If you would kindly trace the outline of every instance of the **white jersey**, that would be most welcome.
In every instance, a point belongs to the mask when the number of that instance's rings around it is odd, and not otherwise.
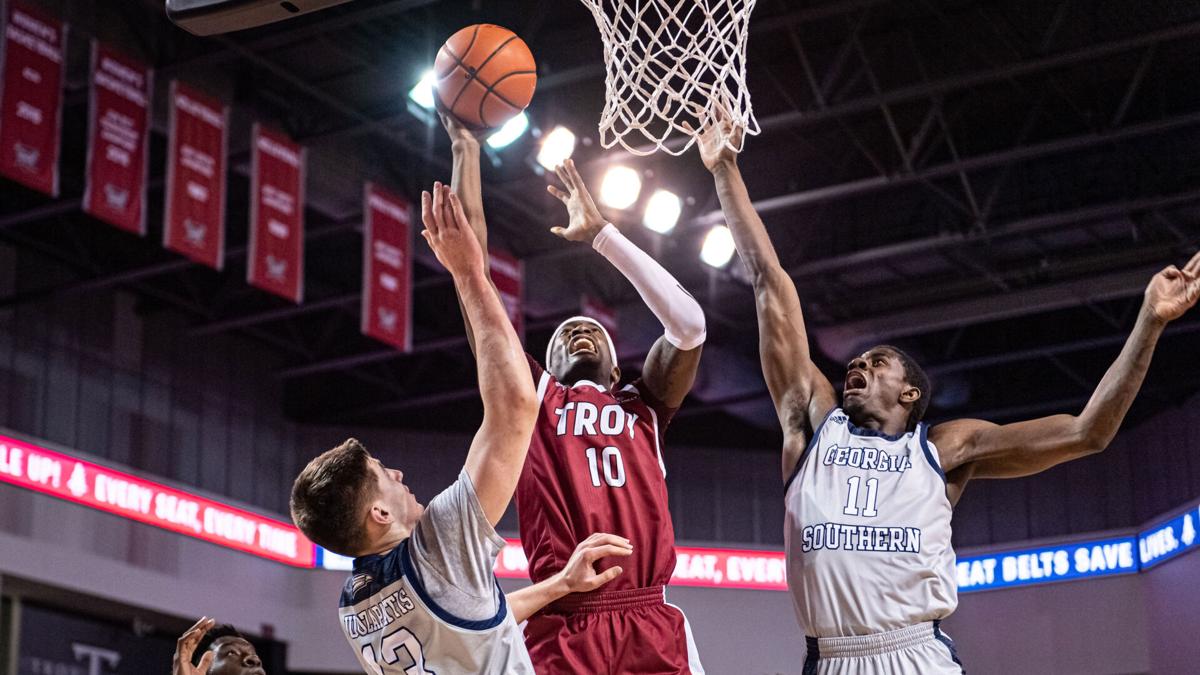
[[[534,671],[519,628],[512,615],[492,570],[497,556],[504,544],[482,512],[469,477],[463,470],[457,482],[430,502],[412,536],[388,553],[357,558],[342,593],[339,614],[343,630],[365,672],[376,675],[533,675]]]
[[[894,437],[853,426],[844,410],[835,407],[816,430],[785,489],[787,578],[800,625],[808,636],[823,638],[864,635],[894,630],[945,618],[956,609],[955,557],[951,544],[951,506],[935,448],[926,441],[927,426],[921,422],[915,431]]]

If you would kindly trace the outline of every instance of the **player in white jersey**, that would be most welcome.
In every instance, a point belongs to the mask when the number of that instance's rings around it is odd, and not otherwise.
[[[762,368],[784,432],[783,477],[787,485],[785,534],[789,585],[799,621],[808,638],[804,674],[962,673],[952,642],[938,625],[958,604],[950,523],[953,508],[969,479],[1022,477],[1104,449],[1113,437],[1142,383],[1158,338],[1167,323],[1179,317],[1200,298],[1200,252],[1182,270],[1169,266],[1149,281],[1139,318],[1123,349],[1080,415],[1057,415],[1003,426],[969,418],[928,427],[921,421],[931,394],[928,380],[916,362],[894,347],[878,345],[848,363],[840,408],[832,385],[812,362],[797,289],[779,261],[762,222],[754,210],[727,139],[740,148],[740,130],[732,128],[727,115],[701,133],[698,145],[704,165],[714,174],[718,195],[738,250],[753,279],[759,325]]]
[[[544,581],[504,597],[492,570],[505,541],[493,529],[511,501],[524,461],[538,406],[525,355],[499,299],[486,275],[482,251],[449,187],[436,185],[434,195],[422,194],[423,233],[439,260],[452,274],[464,311],[473,325],[484,418],[457,481],[423,508],[403,482],[403,472],[385,467],[353,438],[314,459],[294,481],[290,507],[296,524],[313,542],[342,555],[355,556],[353,571],[343,591],[339,613],[343,631],[367,673],[417,675],[534,675],[517,623],[569,592],[592,591],[622,573],[618,566],[597,575],[592,566],[601,557],[630,555],[629,541],[610,535],[594,535],[578,547],[562,571]]]

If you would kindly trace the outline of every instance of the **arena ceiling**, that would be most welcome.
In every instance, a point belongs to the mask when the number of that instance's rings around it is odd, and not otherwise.
[[[801,293],[821,369],[840,384],[845,357],[867,343],[890,341],[918,355],[934,379],[933,419],[973,415],[999,421],[1080,409],[1125,339],[1150,275],[1200,249],[1200,3],[1178,1],[760,0],[752,18],[748,81],[762,134],[748,140],[740,165],[775,242]],[[487,21],[511,27],[529,43],[539,63],[540,82],[529,116],[540,129],[564,124],[589,140],[574,155],[588,179],[618,160],[689,199],[681,226],[666,238],[644,232],[630,213],[628,232],[657,255],[706,307],[710,335],[703,373],[672,435],[679,442],[754,445],[775,443],[773,412],[759,373],[753,297],[737,262],[717,271],[698,261],[699,242],[714,220],[715,194],[697,156],[636,158],[599,148],[594,130],[605,98],[600,38],[583,4],[558,0],[362,0],[262,28],[211,38],[191,37],[166,21],[161,0],[42,3],[71,22],[61,199],[51,200],[5,183],[0,212],[0,239],[44,260],[52,271],[0,301],[0,306],[50,301],[63,294],[134,290],[148,311],[184,312],[195,335],[238,334],[278,351],[286,412],[297,421],[470,430],[479,414],[473,369],[448,277],[424,250],[416,270],[415,348],[404,355],[359,335],[362,181],[377,180],[410,194],[449,174],[449,149],[442,131],[411,111],[406,94],[447,36],[464,25]],[[171,78],[185,78],[227,98],[234,110],[227,268],[219,274],[176,257],[159,247],[166,117],[161,94],[152,149],[150,235],[142,241],[80,214],[87,94],[87,36],[123,44],[155,65],[160,91]],[[485,160],[486,201],[493,240],[523,258],[530,278],[526,321],[531,352],[539,353],[553,325],[576,311],[581,293],[596,295],[630,316],[629,340],[621,346],[626,374],[635,374],[650,337],[634,291],[589,250],[559,241],[546,230],[564,219],[531,160],[537,145],[528,137]],[[272,121],[309,147],[306,302],[295,307],[244,284],[249,123]],[[1169,408],[1200,388],[1200,310],[1168,328],[1133,415]]]

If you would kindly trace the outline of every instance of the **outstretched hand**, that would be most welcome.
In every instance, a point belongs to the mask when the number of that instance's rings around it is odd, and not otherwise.
[[[477,146],[484,137],[490,132],[486,129],[474,130],[469,128],[461,122],[452,114],[443,108],[439,102],[436,107],[438,116],[450,139],[452,144],[467,143]]]
[[[1200,252],[1199,250],[1181,270],[1172,264],[1153,277],[1145,292],[1145,302],[1147,307],[1152,310],[1155,316],[1162,321],[1171,321],[1179,318],[1200,299]]]
[[[721,103],[714,103],[714,121],[703,128],[697,138],[697,147],[705,167],[710,171],[715,171],[718,167],[736,165],[737,153],[733,148],[741,147],[744,129],[735,125],[727,109]],[[681,124],[690,133],[694,133],[693,127],[686,121]]]
[[[460,201],[447,185],[436,182],[432,192],[421,192],[422,220],[426,228],[421,233],[433,250],[440,263],[454,276],[460,277],[483,271],[485,267],[483,254],[478,241],[473,233]]]
[[[554,185],[548,185],[547,190],[561,201],[567,208],[569,216],[569,223],[567,227],[552,227],[551,232],[567,240],[591,243],[608,222],[600,213],[591,195],[577,169],[573,160],[569,159],[555,168],[555,173],[566,187],[566,192]]]
[[[619,566],[611,567],[597,574],[594,563],[605,557],[614,556],[626,557],[632,554],[632,546],[630,540],[610,534],[595,533],[579,544],[563,569],[559,574],[568,592],[575,593],[592,591],[608,583],[622,574],[623,568]]]
[[[215,620],[203,617],[178,639],[172,663],[172,675],[204,675],[208,672],[214,657],[213,651],[208,651],[202,656],[198,665],[193,665],[192,660],[196,647],[205,634],[215,625]]]

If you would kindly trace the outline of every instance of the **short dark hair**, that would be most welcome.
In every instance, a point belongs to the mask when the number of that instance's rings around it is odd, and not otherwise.
[[[204,634],[198,644],[193,654],[192,659],[193,665],[198,665],[204,653],[210,650],[215,642],[220,639],[226,637],[231,637],[246,640],[245,636],[241,634],[238,630],[231,625],[227,624],[221,624],[213,627]]]
[[[920,390],[921,394],[911,409],[907,425],[908,430],[912,431],[923,418],[928,408],[932,395],[932,385],[928,376],[918,363],[908,354],[902,350],[892,345],[879,345],[874,349],[883,349],[894,353],[899,359],[904,369],[907,383]]]
[[[303,469],[294,482],[290,500],[290,509],[294,523],[311,541],[339,555],[353,556],[361,552],[366,544],[365,516],[363,507],[374,497],[376,490],[375,476],[370,469],[370,455],[360,442],[352,438],[315,458]]]

